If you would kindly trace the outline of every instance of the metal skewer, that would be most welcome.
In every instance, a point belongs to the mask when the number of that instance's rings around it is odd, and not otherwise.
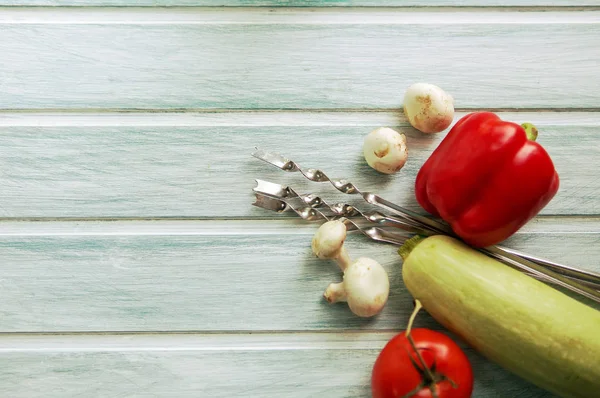
[[[282,185],[258,179],[256,179],[257,186],[252,190],[259,193],[270,196],[277,199],[284,199],[299,198],[307,205],[314,208],[320,208],[325,207],[331,212],[338,216],[347,218],[356,217],[360,217],[371,223],[381,226],[389,226],[405,230],[410,233],[426,236],[436,234],[429,229],[420,227],[412,223],[409,223],[402,219],[374,211],[366,212],[360,210],[354,206],[343,203],[330,204],[318,196],[313,194],[300,195],[291,188],[282,186]]]
[[[326,221],[338,219],[344,223],[348,231],[356,230],[371,239],[377,241],[397,245],[401,245],[412,236],[407,233],[392,232],[341,216],[333,212],[327,207],[323,210],[317,209],[306,205],[303,200],[297,197],[288,199],[278,199],[262,193],[255,193],[256,201],[252,204],[255,206],[279,212],[291,210],[304,220],[309,221]]]
[[[316,169],[302,169],[294,162],[278,154],[258,149],[251,155],[257,158],[277,167],[286,172],[299,172],[307,179],[314,182],[329,182],[339,191],[345,194],[360,195],[368,203],[392,212],[410,224],[415,226],[424,225],[436,231],[443,233],[449,234],[453,233],[450,228],[433,220],[408,210],[402,208],[388,201],[373,193],[360,191],[356,186],[349,181],[344,179],[330,179],[323,171]]]
[[[448,225],[410,211],[369,192],[362,192],[348,180],[332,180],[323,171],[316,169],[303,169],[292,161],[280,155],[257,149],[252,155],[257,158],[288,172],[299,172],[307,179],[317,182],[330,182],[338,191],[348,194],[358,194],[368,203],[378,206],[394,213],[408,224],[456,237],[456,236]],[[560,264],[542,260],[541,264],[533,261],[540,260],[534,257],[529,258],[518,255],[516,251],[509,252],[498,246],[490,246],[479,250],[527,273],[552,282],[574,292],[600,303],[600,292],[593,289],[556,271],[566,272],[570,276],[577,275],[577,278],[595,285],[600,283],[600,275],[589,272],[582,272],[573,268],[564,266]],[[554,267],[546,270],[545,266]]]
[[[308,194],[302,195],[298,194],[290,187],[285,187],[279,184],[269,182],[257,179],[257,185],[253,191],[264,201],[270,200],[271,204],[267,206],[260,203],[254,203],[259,207],[277,211],[281,209],[289,210],[289,206],[286,205],[285,200],[303,203],[311,207],[323,208],[322,212],[336,215],[332,218],[341,217],[345,218],[358,217],[362,220],[362,228],[366,228],[364,221],[378,225],[400,228],[409,233],[429,236],[437,234],[436,232],[405,225],[400,221],[400,225],[396,223],[396,219],[378,212],[364,212],[351,205],[341,203],[329,204],[319,197],[313,194]],[[508,249],[503,249],[499,252],[492,249],[485,253],[515,268],[514,261],[518,261],[518,252]],[[566,277],[577,280],[581,283],[600,291],[600,284],[584,280],[578,279],[577,274],[573,275],[566,275]],[[547,277],[543,277],[527,272],[527,274],[541,280],[552,283]],[[388,239],[387,243],[398,244],[392,239]],[[405,238],[403,237],[400,244],[404,242]],[[306,216],[300,215],[305,220]],[[302,212],[306,215],[306,209]],[[502,253],[506,250],[508,254]]]
[[[426,226],[428,230],[449,235],[454,237],[460,239],[452,230],[448,225],[415,213],[371,193],[363,193],[355,186],[346,180],[330,180],[323,171],[312,169],[305,172],[295,163],[277,154],[267,152],[258,150],[252,155],[285,171],[299,171],[307,178],[312,181],[329,182],[342,192],[354,194],[360,194],[370,204],[374,204],[389,210],[401,216],[407,223],[416,227]],[[496,245],[492,247],[486,248],[486,250],[511,257],[516,256],[551,269],[566,276],[570,276],[588,282],[600,285],[600,274],[589,271],[580,270],[554,262],[536,257],[511,249],[501,246]],[[347,188],[340,189],[341,185]],[[313,175],[313,179],[307,176]],[[266,184],[264,188],[270,188]]]

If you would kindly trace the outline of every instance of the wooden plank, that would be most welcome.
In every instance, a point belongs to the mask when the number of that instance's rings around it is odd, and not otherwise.
[[[600,83],[596,77],[600,54],[597,38],[600,33],[600,11],[540,12],[472,10],[453,12],[417,9],[324,8],[314,9],[159,8],[155,9],[103,8],[57,8],[23,9],[3,8],[0,14],[0,76],[3,94],[0,98],[1,109],[99,109],[207,109],[334,109],[397,108],[401,106],[404,90],[415,81],[426,81],[440,85],[454,95],[458,108],[595,108],[600,100]],[[477,57],[469,56],[467,49],[476,49]]]
[[[341,276],[335,263],[316,259],[310,250],[310,242],[317,225],[288,221],[156,221],[80,222],[0,222],[0,263],[3,271],[0,280],[3,296],[0,306],[0,332],[178,331],[351,330],[395,330],[407,321],[412,309],[412,299],[402,284],[400,268],[401,261],[394,246],[374,243],[354,233],[348,238],[347,247],[352,257],[367,256],[376,259],[389,271],[391,285],[390,299],[384,311],[375,319],[361,319],[353,315],[344,304],[330,305],[321,296],[329,283],[339,281]],[[599,271],[600,223],[595,219],[558,218],[537,220],[511,239],[506,245],[566,264]],[[439,325],[424,313],[418,320],[417,325],[440,329]]]
[[[0,367],[0,395],[17,398],[81,396],[92,397],[108,396],[215,397],[250,396],[271,397],[299,397],[316,396],[339,397],[370,397],[370,375],[373,363],[381,349],[394,334],[388,333],[305,334],[287,333],[258,335],[131,335],[1,336],[0,341],[0,361],[12,365]],[[496,366],[462,344],[473,366],[475,378],[474,398],[489,398],[507,394],[526,398],[549,397],[547,393]]]
[[[298,174],[285,173],[250,156],[256,146],[279,152],[304,166],[321,168],[332,177],[348,178],[364,190],[372,191],[416,211],[420,209],[413,196],[414,179],[420,167],[444,135],[424,135],[408,127],[400,112],[305,113],[301,112],[226,112],[222,113],[145,114],[85,114],[75,115],[53,114],[1,114],[0,122],[0,217],[218,217],[286,217],[251,206],[256,178],[292,185],[301,192],[315,192],[330,200],[359,203],[356,198],[341,194],[327,184],[308,183]],[[540,127],[539,142],[548,149],[561,176],[561,186],[558,194],[542,213],[546,215],[561,215],[573,213],[592,215],[600,214],[600,203],[596,200],[600,187],[595,168],[600,149],[596,143],[596,133],[600,125],[600,113],[547,113],[500,113],[502,118],[519,122],[531,121]],[[382,175],[369,168],[362,156],[362,141],[369,130],[388,124],[408,135],[409,159],[404,169],[393,176]]]
[[[446,0],[310,0],[102,0],[98,1],[90,0],[0,0],[0,6],[84,6],[88,7],[121,6],[150,7],[160,6],[177,7],[183,6],[208,7],[416,7],[420,6],[431,7],[440,6],[463,7],[474,6],[478,7],[511,6],[525,7],[532,6],[547,6],[551,7],[558,6],[569,7],[586,6],[595,6],[600,5],[599,0],[510,0],[506,1],[496,0],[462,0],[458,1]]]

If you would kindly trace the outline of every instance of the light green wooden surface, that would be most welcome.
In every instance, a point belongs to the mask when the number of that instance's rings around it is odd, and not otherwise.
[[[497,109],[508,120],[536,122],[541,131],[539,140],[551,153],[561,177],[561,191],[540,216],[507,242],[508,246],[575,266],[600,271],[600,221],[598,168],[600,13],[592,7],[562,9],[551,6],[595,6],[595,1],[528,0],[516,8],[410,8],[414,6],[447,6],[449,1],[408,1],[256,2],[252,5],[319,5],[325,8],[105,8],[101,5],[248,6],[245,1],[26,1],[1,1],[0,5],[86,5],[82,8],[0,7],[0,292],[0,397],[99,397],[112,396],[368,397],[371,365],[384,343],[404,327],[413,306],[400,278],[401,262],[392,246],[372,243],[354,234],[347,241],[352,256],[373,256],[389,270],[392,283],[391,299],[381,315],[367,322],[354,317],[344,305],[329,305],[320,297],[327,284],[342,277],[333,263],[315,260],[310,251],[310,240],[317,226],[252,208],[254,178],[263,178],[348,201],[325,184],[309,184],[299,176],[280,172],[249,156],[255,146],[279,151],[306,166],[318,167],[418,211],[411,191],[417,170],[444,134],[426,137],[409,128],[400,112],[403,90],[413,81],[424,80],[443,85],[456,99],[460,117],[466,110]],[[361,142],[372,128],[392,125],[408,134],[409,162],[398,175],[387,177],[375,174],[361,159]],[[504,371],[466,347],[477,377],[474,397],[548,397],[546,393]],[[425,313],[420,314],[416,325],[442,329]],[[496,6],[500,2],[472,0],[453,5]]]
[[[320,167],[332,176],[348,178],[365,190],[373,190],[393,201],[401,202],[412,210],[420,211],[413,195],[414,175],[443,135],[426,137],[409,127],[400,111],[390,112],[310,112],[241,112],[210,114],[113,114],[89,115],[57,114],[41,116],[10,114],[0,115],[0,184],[6,188],[0,195],[3,200],[0,215],[8,218],[31,217],[153,217],[230,218],[271,216],[251,206],[256,178],[290,185],[302,192],[318,192],[336,200],[354,202],[358,199],[339,194],[328,185],[309,183],[298,175],[285,174],[250,156],[255,146],[280,152],[307,167]],[[569,215],[576,207],[578,214],[599,215],[600,203],[596,199],[600,184],[594,164],[600,154],[595,134],[600,127],[600,112],[572,113],[499,113],[504,119],[535,123],[540,130],[539,142],[547,147],[562,178],[562,189],[542,213],[546,215]],[[362,159],[362,141],[368,132],[381,125],[396,127],[408,135],[409,159],[403,170],[394,176],[378,175]]]
[[[600,11],[496,11],[477,10],[463,11],[328,9],[319,10],[210,8],[172,9],[9,9],[0,13],[0,53],[5,54],[0,75],[4,94],[0,99],[0,108],[9,109],[235,109],[367,109],[396,108],[401,104],[404,90],[415,81],[425,80],[442,86],[454,95],[457,108],[596,108],[600,100],[600,82],[597,78],[597,66],[600,62]]]
[[[407,322],[412,309],[412,300],[401,280],[401,261],[393,245],[375,244],[353,234],[348,240],[348,250],[352,258],[365,256],[377,259],[387,270],[391,279],[391,295],[389,303],[378,317],[371,319],[356,318],[344,304],[331,306],[321,297],[329,283],[342,280],[336,263],[318,260],[312,255],[310,243],[317,226],[290,220],[257,221],[149,221],[33,223],[6,222],[0,241],[4,290],[2,332],[16,332],[175,331],[279,331],[309,330],[328,331],[356,329],[365,330],[396,330]],[[510,246],[527,252],[591,270],[600,271],[599,263],[590,257],[600,237],[600,223],[579,219],[564,227],[560,218],[545,218],[511,239]],[[440,329],[439,325],[424,314],[416,324]],[[576,246],[568,250],[564,248],[565,237]]]
[[[217,397],[243,396],[248,397],[310,397],[319,396],[368,397],[370,366],[381,348],[394,334],[385,332],[364,334],[350,333],[306,333],[212,335],[198,334],[193,335],[76,336],[67,339],[63,337],[8,337],[0,342],[0,352],[15,365],[12,369],[0,368],[0,380],[12,378],[18,380],[5,391],[12,396],[26,390],[30,392],[28,397],[63,397],[67,395],[100,396],[122,396],[197,397],[202,390],[202,396]],[[500,370],[497,366],[484,360],[469,348],[462,345],[465,350],[480,365],[473,369],[475,376],[486,381],[477,383],[474,396],[491,397],[498,396],[490,392],[490,384],[504,385],[503,393],[526,398],[547,396],[516,377]],[[40,342],[49,348],[44,352],[38,352]],[[36,378],[26,378],[32,374],[41,374]],[[492,373],[495,379],[488,379]]]
[[[329,7],[425,7],[438,6],[449,7],[514,6],[526,7],[531,6],[570,7],[585,6],[600,6],[599,0],[507,0],[460,0],[456,1],[448,0],[0,0],[0,5],[7,6],[86,6],[90,7],[113,6],[142,6],[146,7],[159,6],[173,7],[178,6],[188,6],[205,7],[209,6],[228,7]]]

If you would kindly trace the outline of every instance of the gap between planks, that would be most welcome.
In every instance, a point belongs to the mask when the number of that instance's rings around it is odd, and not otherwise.
[[[362,7],[328,8],[280,7],[272,8],[260,7],[106,7],[0,7],[0,24],[68,24],[72,25],[87,24],[116,24],[151,25],[170,24],[227,25],[227,24],[252,25],[290,24],[299,25],[367,25],[371,24],[408,25],[472,24],[476,25],[503,24],[600,24],[600,6],[582,7],[434,7]]]
[[[143,108],[17,108],[0,108],[0,117],[4,115],[16,117],[23,115],[52,116],[63,115],[61,116],[118,115],[127,114],[131,115],[150,114],[156,116],[164,114],[199,114],[257,114],[266,113],[270,114],[287,113],[293,114],[308,113],[328,113],[332,114],[351,113],[403,113],[402,108],[386,107],[380,108],[260,108]],[[498,113],[586,113],[600,113],[600,107],[562,107],[540,108],[523,107],[507,108],[483,108],[455,107],[455,113],[466,113],[478,111],[488,111]]]
[[[50,334],[0,333],[0,354],[20,352],[51,352],[55,353],[82,352],[162,352],[185,351],[280,351],[303,350],[366,350],[379,349],[396,334],[392,331],[336,332],[327,331],[319,332],[278,332],[245,333],[241,332],[223,333],[152,333]]]
[[[278,7],[299,8],[344,8],[348,7],[359,8],[424,8],[445,9],[449,10],[471,8],[497,9],[544,10],[569,10],[594,7],[598,6],[598,0],[511,0],[507,1],[493,0],[463,0],[459,1],[445,0],[404,0],[400,2],[396,0],[338,0],[334,1],[312,0],[299,0],[295,1],[285,0],[0,0],[0,5],[10,7],[46,6],[61,7],[178,7],[218,7],[237,8]]]
[[[168,126],[177,127],[236,126],[240,127],[279,126],[356,126],[391,125],[409,125],[401,109],[380,111],[316,111],[312,110],[296,111],[283,110],[279,111],[256,111],[198,112],[166,112],[162,113],[144,112],[100,112],[96,113],[54,112],[25,113],[19,112],[0,112],[0,127],[111,127],[147,127]],[[489,110],[496,112],[503,120],[525,120],[533,122],[537,125],[556,125],[600,126],[600,110],[584,111],[579,110],[569,111],[499,111]],[[466,114],[477,110],[457,110],[454,117],[455,121]]]
[[[251,220],[167,220],[116,220],[108,221],[96,220],[74,221],[67,220],[41,221],[26,221],[0,220],[0,237],[23,236],[218,236],[313,235],[318,224],[306,222],[294,218],[278,220],[271,219]],[[515,236],[523,234],[600,234],[600,217],[560,216],[538,216],[522,228]]]

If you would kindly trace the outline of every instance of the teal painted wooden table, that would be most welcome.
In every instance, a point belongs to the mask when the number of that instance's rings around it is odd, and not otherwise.
[[[416,172],[445,133],[426,137],[410,127],[400,111],[405,88],[418,80],[440,85],[455,97],[458,117],[476,109],[492,109],[510,120],[535,122],[561,176],[561,190],[539,216],[505,244],[511,247],[582,268],[600,271],[599,179],[600,83],[600,1],[527,0],[523,1],[467,0],[246,1],[242,0],[0,0],[0,292],[0,397],[369,397],[370,369],[381,348],[406,323],[413,305],[400,277],[401,262],[393,246],[377,244],[352,234],[347,243],[354,256],[367,255],[380,261],[391,275],[391,295],[385,310],[373,320],[358,319],[343,305],[328,305],[321,297],[326,285],[341,278],[334,265],[313,258],[309,243],[317,226],[252,207],[254,178],[271,180],[339,199],[329,187],[306,183],[301,177],[280,172],[249,156],[255,145],[280,152],[305,165],[318,167],[419,212],[412,189]],[[377,174],[361,159],[362,141],[367,132],[382,125],[397,128],[408,136],[409,161],[394,177]],[[548,397],[545,392],[515,377],[466,347],[476,375],[475,397]],[[416,325],[441,329],[425,312]]]

